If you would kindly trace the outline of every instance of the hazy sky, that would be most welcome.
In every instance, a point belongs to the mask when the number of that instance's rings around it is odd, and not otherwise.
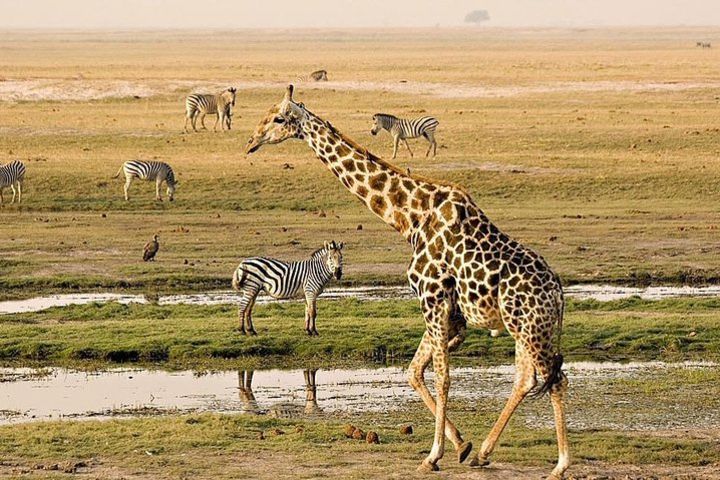
[[[228,28],[356,27],[431,26],[438,24],[444,26],[461,25],[466,12],[476,9],[486,9],[491,16],[488,26],[601,26],[656,25],[720,25],[720,0],[344,0],[0,0],[0,28],[201,28],[212,27]]]

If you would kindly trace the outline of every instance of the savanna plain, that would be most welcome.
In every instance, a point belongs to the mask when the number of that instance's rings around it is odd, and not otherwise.
[[[463,185],[500,229],[542,253],[567,285],[704,285],[720,283],[720,208],[720,52],[694,45],[719,35],[717,28],[539,30],[459,29],[318,31],[2,32],[0,42],[0,163],[20,158],[27,166],[23,202],[0,206],[0,301],[79,292],[143,293],[147,298],[229,289],[232,271],[243,258],[258,255],[300,260],[328,240],[345,241],[343,287],[403,285],[411,248],[353,197],[301,142],[287,142],[246,157],[243,148],[255,125],[294,82],[296,99],[372,152],[389,159],[392,149],[389,135],[370,135],[372,114],[383,111],[405,117],[432,115],[439,119],[437,157],[424,158],[425,140],[410,140],[414,158],[401,146],[395,164],[414,173]],[[80,419],[12,421],[23,414],[0,407],[0,476],[11,478],[410,478],[432,442],[432,419],[417,396],[409,395],[388,408],[293,415],[255,415],[209,409],[201,411],[138,409],[133,414]],[[610,301],[569,298],[561,344],[569,369],[570,478],[720,478],[720,372],[719,297],[645,300],[635,297]],[[42,378],[59,368],[90,373],[115,368],[207,372],[319,368],[318,379],[332,370],[407,365],[425,329],[417,301],[405,299],[366,300],[351,298],[320,300],[317,320],[320,337],[304,336],[302,303],[261,304],[255,309],[256,338],[238,335],[235,305],[190,305],[95,303],[0,315],[0,390],[17,380],[17,371]],[[441,478],[543,478],[556,458],[551,408],[546,398],[523,403],[501,440],[489,469],[475,470],[457,463],[450,447],[441,463]],[[232,85],[238,88],[231,131],[212,133],[213,118],[205,119],[210,131],[184,133],[184,99],[193,91],[215,92]],[[477,449],[505,402],[503,395],[484,395],[482,381],[456,399],[451,385],[450,415]],[[126,203],[117,173],[124,160],[162,160],[173,166],[179,181],[174,202],[155,202],[153,185],[135,181]],[[508,335],[490,339],[487,331],[471,330],[454,360],[459,368],[499,368],[513,362],[514,347]],[[608,361],[655,365],[626,375],[594,377],[582,363]],[[371,445],[344,437],[346,422],[379,432],[380,443]],[[155,262],[142,262],[142,246],[156,233],[162,246]],[[297,76],[321,68],[328,70],[329,82],[297,82]],[[501,392],[512,382],[512,374],[499,382]],[[412,436],[398,430],[413,423]]]

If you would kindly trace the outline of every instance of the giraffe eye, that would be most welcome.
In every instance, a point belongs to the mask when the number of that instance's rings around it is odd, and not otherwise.
[[[276,123],[284,123],[285,121],[284,117],[278,116],[273,119],[273,121]]]

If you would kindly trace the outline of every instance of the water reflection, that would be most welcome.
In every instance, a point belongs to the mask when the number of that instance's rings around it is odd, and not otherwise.
[[[243,408],[241,409],[242,413],[257,414],[265,413],[277,418],[290,418],[302,416],[315,416],[321,414],[322,410],[318,404],[316,376],[318,369],[304,369],[303,374],[305,386],[305,401],[304,405],[299,405],[292,401],[283,401],[272,404],[265,410],[261,409],[257,401],[252,387],[252,383],[254,374],[254,370],[242,370],[238,371],[238,386],[239,398]]]

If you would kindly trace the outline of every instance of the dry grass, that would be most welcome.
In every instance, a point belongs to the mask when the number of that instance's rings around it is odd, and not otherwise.
[[[495,222],[510,234],[543,253],[567,281],[717,281],[720,267],[718,228],[720,217],[714,201],[720,184],[717,112],[718,52],[694,48],[695,39],[709,34],[701,29],[660,30],[513,31],[485,30],[298,32],[33,33],[3,34],[0,91],[11,82],[50,79],[59,86],[49,94],[86,88],[111,89],[117,80],[151,87],[151,97],[72,101],[5,102],[0,110],[0,162],[21,157],[28,165],[26,202],[21,207],[5,205],[0,211],[6,234],[0,240],[5,296],[52,288],[156,285],[170,290],[224,285],[235,264],[246,255],[262,254],[300,258],[327,238],[346,240],[349,282],[401,281],[409,253],[401,239],[367,212],[299,142],[289,142],[244,158],[241,148],[254,125],[282,93],[281,84],[322,65],[338,83],[319,88],[299,84],[297,97],[359,142],[384,157],[392,150],[388,136],[369,136],[370,116],[378,110],[411,116],[425,111],[440,118],[438,157],[409,159],[404,151],[396,163],[425,175],[463,183]],[[223,134],[182,135],[184,95],[196,86],[240,84],[234,131]],[[155,204],[149,184],[134,184],[129,205],[122,201],[121,181],[111,179],[123,161],[134,158],[159,159],[173,164],[181,181],[175,204]],[[503,97],[448,98],[416,92],[417,82],[435,82],[448,92],[474,85],[506,89]],[[157,231],[163,244],[157,263],[147,266],[138,261],[140,248]],[[606,91],[563,91],[565,82],[608,82]],[[680,82],[658,90],[622,90],[632,83]],[[516,92],[512,89],[539,86],[551,89]],[[423,152],[422,140],[413,142],[416,151]],[[707,88],[684,88],[706,82]]]

